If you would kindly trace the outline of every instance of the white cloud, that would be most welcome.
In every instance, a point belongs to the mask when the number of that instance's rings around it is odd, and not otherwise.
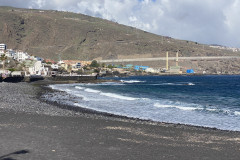
[[[138,19],[134,16],[130,16],[129,19],[130,22],[136,22],[137,20]]]
[[[86,0],[14,0],[8,1],[4,0],[0,0],[0,5],[6,5],[29,8],[30,7],[40,9],[49,9],[69,11],[86,14],[92,16],[100,17],[106,19],[116,21],[119,23],[136,27],[157,34],[170,36],[174,38],[197,41],[201,43],[218,44],[240,47],[239,27],[240,23],[240,0],[195,0],[90,0],[92,1]]]
[[[31,2],[30,4],[31,5],[27,7],[29,8],[41,8],[45,6],[46,4],[46,0],[35,0]]]
[[[238,0],[234,0],[236,1],[226,8],[224,12],[226,17],[225,22],[225,23],[227,26],[231,31],[235,31],[237,28],[237,30],[239,29],[240,21],[239,16],[236,15],[240,15],[240,9],[239,11],[240,6],[240,2]]]

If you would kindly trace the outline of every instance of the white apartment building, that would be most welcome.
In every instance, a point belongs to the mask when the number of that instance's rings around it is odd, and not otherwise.
[[[15,57],[14,57],[17,61],[21,62],[26,60],[27,58],[28,60],[30,56],[28,55],[29,54],[21,51],[17,51]]]
[[[6,44],[0,44],[0,50],[6,50],[7,48]]]
[[[7,50],[5,54],[6,56],[10,58],[15,58],[13,57],[17,54],[16,53],[15,51],[11,49],[7,49]]]
[[[27,60],[24,62],[27,69],[26,69],[28,73],[28,74],[25,75],[39,75],[46,76],[48,73],[48,68],[45,68],[41,61],[35,61],[37,60],[33,61],[31,60]]]

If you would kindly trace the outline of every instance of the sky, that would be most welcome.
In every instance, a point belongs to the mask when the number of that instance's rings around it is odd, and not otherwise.
[[[22,8],[41,9],[65,11],[80,13],[113,21],[126,25],[131,26],[153,33],[178,39],[194,41],[199,43],[208,44],[215,44],[240,48],[240,0],[0,0],[0,6],[9,6]]]

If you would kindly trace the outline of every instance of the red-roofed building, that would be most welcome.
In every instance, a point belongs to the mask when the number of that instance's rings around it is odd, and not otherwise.
[[[46,59],[45,61],[46,63],[50,63],[55,64],[56,62],[55,61],[50,59]]]

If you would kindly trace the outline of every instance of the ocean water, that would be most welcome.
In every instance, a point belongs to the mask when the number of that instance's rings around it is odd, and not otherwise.
[[[63,103],[67,103],[75,106],[113,114],[136,118],[161,122],[176,123],[216,128],[226,130],[240,131],[240,76],[135,76],[123,78],[122,77],[108,78],[116,80],[120,82],[107,82],[94,84],[90,83],[80,84],[61,84],[51,85],[50,87],[54,89],[67,92],[67,94],[51,96],[50,100],[56,100],[57,98]]]

